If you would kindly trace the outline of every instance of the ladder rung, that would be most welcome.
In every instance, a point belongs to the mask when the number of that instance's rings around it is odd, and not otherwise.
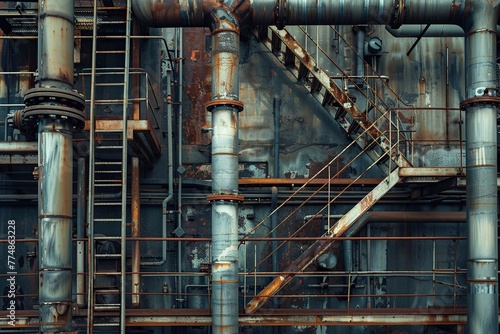
[[[101,183],[108,183],[106,182],[113,183],[117,183],[123,181],[120,179],[121,180],[115,179],[97,179],[93,181]]]
[[[117,327],[121,325],[118,323],[95,323],[91,326],[93,326],[93,328],[98,327]],[[96,311],[103,310],[109,310],[106,308],[97,307],[96,305],[95,309]],[[108,309],[111,310],[115,310],[114,308],[112,309]]]
[[[94,309],[98,311],[111,310],[116,310],[120,309],[120,304],[95,304]],[[103,324],[94,324],[95,327],[103,326],[110,327],[114,326],[118,326],[121,324],[117,323],[110,322]]]
[[[121,258],[121,254],[95,254],[95,257],[98,258]]]
[[[110,50],[108,51],[97,51],[94,53],[99,54],[123,54],[127,52],[124,50]]]
[[[119,294],[120,292],[120,290],[118,288],[114,287],[103,288],[95,287],[95,291],[93,291],[97,294]]]
[[[98,183],[94,184],[94,187],[117,187],[117,186],[121,187],[122,186],[121,182],[120,184],[108,183]],[[98,182],[97,180],[96,182]]]
[[[121,236],[116,237],[114,236],[98,236],[94,237],[94,240],[98,240],[96,241],[103,240],[107,241],[112,240],[121,240]]]
[[[122,162],[106,162],[103,161],[99,162],[95,162],[95,165],[122,165]]]
[[[120,206],[123,204],[120,202],[98,202],[94,203],[94,206]]]
[[[110,150],[119,148],[123,148],[123,146],[119,145],[115,145],[117,146],[98,146],[95,148],[102,150]]]
[[[121,275],[121,272],[117,272],[101,271],[94,271],[94,275],[110,276],[111,275]]]
[[[123,10],[127,10],[127,6],[97,6],[97,11],[104,11],[102,10],[109,11],[114,11]]]
[[[125,84],[122,82],[118,83],[95,83],[95,86],[122,86]]]
[[[120,218],[94,218],[94,221],[101,222],[120,222],[123,220]]]
[[[95,133],[113,133],[122,134],[122,129],[95,129]]]

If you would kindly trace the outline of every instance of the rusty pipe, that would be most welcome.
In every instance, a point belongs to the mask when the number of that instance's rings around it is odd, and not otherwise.
[[[132,157],[131,203],[131,237],[140,237],[140,163],[138,157]],[[132,272],[133,272],[131,280],[132,290],[132,307],[140,307],[140,273],[140,240],[136,240],[132,242]]]
[[[73,59],[74,29],[73,25],[74,15],[74,1],[45,0],[39,2],[38,71],[37,88],[28,91],[25,96],[26,108],[24,112],[27,124],[38,127],[38,149],[39,233],[39,249],[40,253],[39,272],[40,332],[70,332],[72,324],[71,302],[72,294],[72,216],[73,126],[82,126],[84,99],[73,91],[74,72]]]
[[[212,113],[212,125],[213,129],[212,144],[212,195],[208,198],[212,203],[212,292],[212,309],[213,333],[238,333],[238,214],[238,202],[241,198],[238,193],[238,115],[243,106],[239,100],[239,26],[235,17],[225,9],[220,8],[214,10],[211,14],[212,44],[212,100],[206,108]]]
[[[365,24],[372,24],[389,25],[396,29],[404,23],[409,24],[461,24],[464,16],[464,5],[449,1],[421,0],[378,0],[356,1],[321,0],[314,1],[294,0],[261,0],[257,1],[245,0],[220,1],[214,0],[142,0],[133,2],[133,11],[140,21],[149,26],[156,27],[205,27],[207,18],[213,10],[223,7],[227,7],[239,21],[259,26],[275,25],[282,27],[288,25]]]

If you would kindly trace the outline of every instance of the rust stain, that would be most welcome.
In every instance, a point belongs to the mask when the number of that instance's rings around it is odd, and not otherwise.
[[[204,51],[205,43],[205,34],[200,34],[200,29],[190,28],[186,28],[184,35],[184,45],[186,52],[190,57],[184,61],[184,73],[185,71],[184,91],[188,98],[183,98],[184,102],[183,107],[183,115],[184,141],[189,144],[208,145],[210,142],[209,137],[201,131],[201,127],[210,127],[206,122],[207,116],[206,105],[211,99],[211,71],[210,54]]]

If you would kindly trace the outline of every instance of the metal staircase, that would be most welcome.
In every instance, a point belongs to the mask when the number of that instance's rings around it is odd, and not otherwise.
[[[128,0],[126,6],[100,8],[94,0],[94,11],[92,43],[93,47],[90,91],[89,122],[90,143],[89,148],[88,237],[88,266],[89,270],[87,322],[88,332],[93,333],[96,327],[112,327],[114,332],[125,333],[126,285],[126,261],[127,209],[128,128],[130,49],[131,17],[131,2]],[[96,107],[98,90],[121,90],[121,128],[108,128],[96,126]],[[113,30],[120,24],[126,33],[121,38],[124,44],[124,50],[102,50],[98,49],[99,31],[106,33],[106,25],[113,25]],[[116,82],[100,80],[98,64],[101,63],[99,57],[118,57],[123,54],[123,67],[118,69],[123,75],[116,76]],[[100,311],[119,311],[119,322],[114,318],[98,319]],[[100,11],[114,12],[112,20],[106,21]],[[116,21],[116,13],[124,18]]]
[[[312,95],[330,114],[341,126],[350,138],[355,141],[364,152],[374,161],[378,161],[382,170],[390,173],[389,158],[399,167],[411,167],[411,163],[400,150],[386,154],[394,140],[393,135],[399,127],[398,121],[392,118],[392,112],[388,112],[390,108],[375,94],[378,98],[372,99],[366,96],[371,108],[377,110],[379,115],[387,114],[385,123],[389,125],[383,128],[380,126],[381,122],[375,122],[368,117],[368,113],[360,110],[353,95],[346,89],[342,87],[322,69],[318,65],[314,59],[294,38],[286,29],[279,30],[275,27],[270,27],[257,33],[263,43],[278,59],[308,90]],[[350,79],[343,69],[335,63],[333,59],[329,58],[346,79],[349,85],[359,89],[354,79]],[[396,140],[404,139],[404,135],[400,138]]]
[[[311,177],[310,182],[318,177],[326,168],[330,168],[349,147],[357,144],[361,149],[360,153],[344,167],[325,184],[321,186],[301,204],[281,221],[267,236],[271,235],[280,226],[284,224],[304,205],[326,187],[346,168],[362,155],[367,154],[374,162],[368,169],[377,166],[387,174],[384,180],[365,195],[363,199],[347,212],[316,241],[265,287],[246,305],[245,311],[248,315],[254,313],[299,273],[304,271],[307,267],[329,248],[335,238],[341,236],[365,213],[400,181],[400,168],[412,167],[401,148],[408,144],[404,133],[400,128],[399,119],[393,119],[393,111],[376,92],[372,92],[373,100],[365,94],[368,105],[367,110],[362,112],[356,104],[355,97],[347,89],[347,84],[341,86],[321,68],[313,58],[286,30],[279,30],[275,27],[270,27],[256,33],[267,47],[308,90],[341,126],[353,141],[321,170]],[[329,198],[325,206],[313,217],[329,211],[330,205],[364,175],[364,171],[333,198]],[[256,271],[258,267],[287,242],[291,240],[315,218],[311,218],[300,228],[289,236],[288,240],[283,242],[259,263],[252,271]],[[285,205],[307,186],[307,181],[266,218],[256,225],[255,230]],[[330,58],[345,79],[349,81],[349,85],[362,92],[356,81],[352,79]],[[241,241],[249,240],[251,230]],[[369,117],[369,110],[374,110],[371,117]]]

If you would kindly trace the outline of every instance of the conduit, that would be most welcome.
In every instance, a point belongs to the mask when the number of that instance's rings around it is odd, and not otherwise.
[[[496,75],[496,34],[499,0],[442,1],[436,0],[377,0],[355,1],[321,0],[314,1],[294,0],[238,0],[222,2],[211,0],[138,0],[133,3],[134,14],[146,25],[159,27],[172,26],[205,26],[207,21],[222,24],[224,31],[214,29],[214,73],[228,66],[220,61],[227,55],[237,59],[237,50],[225,50],[229,45],[237,47],[237,26],[243,24],[283,26],[288,25],[355,24],[381,24],[397,28],[403,24],[458,24],[466,31],[466,99],[460,104],[466,112],[467,164],[467,212],[469,230],[468,305],[469,333],[498,333],[497,261],[496,124],[496,108],[499,103]],[[236,220],[237,176],[237,158],[235,149],[237,122],[236,112],[241,103],[216,104],[216,100],[237,100],[237,82],[219,80],[212,80],[213,100],[210,108],[213,112],[213,193],[213,215],[214,251],[213,272],[223,279],[214,286],[213,316],[221,316],[213,323],[218,332],[226,325],[218,320],[230,321],[232,329],[237,323],[237,305],[219,304],[224,288],[226,301],[235,302],[234,295],[237,291],[237,281],[230,283],[237,268],[237,251],[232,249],[233,224]],[[226,11],[225,20],[206,20],[207,14]],[[226,90],[228,83],[232,83],[232,96],[218,93]],[[225,314],[227,307],[234,307],[230,314]],[[223,192],[228,192],[227,200],[223,200]],[[223,138],[228,149],[223,150]],[[228,248],[231,252],[220,253]],[[237,61],[234,69],[237,74]]]
[[[45,0],[39,2],[38,16],[38,77],[37,86],[26,93],[24,97],[26,108],[16,114],[16,126],[27,132],[33,132],[38,128],[38,200],[39,222],[38,226],[39,242],[39,277],[40,329],[41,333],[52,332],[67,332],[71,330],[72,271],[72,209],[73,135],[73,127],[83,127],[84,98],[73,90],[74,72],[73,61],[74,29],[73,25],[74,15],[74,1]]]

